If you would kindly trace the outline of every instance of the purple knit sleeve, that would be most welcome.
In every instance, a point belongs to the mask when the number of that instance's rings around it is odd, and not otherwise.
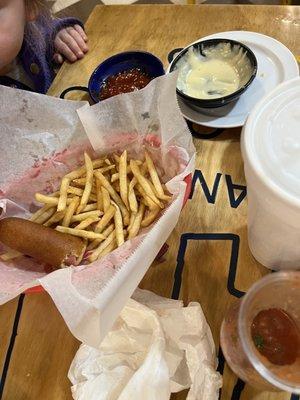
[[[40,93],[46,93],[50,86],[54,78],[55,74],[54,68],[55,66],[53,59],[54,51],[54,40],[56,35],[61,29],[78,24],[83,28],[83,24],[78,20],[74,18],[56,19],[49,18],[48,16],[41,16],[33,22],[28,23],[26,27],[23,44],[18,57],[26,73],[33,83],[36,91]]]

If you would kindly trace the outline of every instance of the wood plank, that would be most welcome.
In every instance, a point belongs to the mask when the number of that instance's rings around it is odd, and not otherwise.
[[[240,129],[226,131],[213,140],[194,140],[197,150],[196,166],[198,178],[193,196],[182,212],[179,222],[168,240],[169,248],[164,261],[154,263],[140,285],[165,297],[171,296],[174,284],[174,273],[177,268],[177,295],[187,304],[190,300],[201,302],[218,348],[220,326],[224,313],[234,298],[241,295],[254,282],[268,271],[254,260],[248,248],[246,228],[247,199],[234,203],[230,195],[236,200],[240,193],[233,194],[233,184],[245,185],[239,142]],[[167,54],[173,48],[183,46],[207,34],[227,30],[251,30],[270,35],[283,42],[296,54],[300,54],[299,25],[292,22],[300,20],[300,9],[296,7],[254,6],[221,6],[211,5],[193,6],[140,5],[136,6],[97,7],[89,18],[86,27],[89,38],[90,51],[83,60],[72,65],[64,64],[48,93],[57,96],[67,87],[74,85],[86,85],[91,73],[101,61],[115,53],[131,49],[142,49],[155,53],[167,65]],[[6,400],[44,399],[71,400],[70,387],[66,375],[71,361],[78,347],[78,342],[72,337],[47,294],[26,296],[4,394]],[[291,396],[285,393],[273,394],[266,392],[258,392],[246,385],[239,399],[286,400]],[[222,400],[231,399],[237,379],[225,364]],[[233,245],[235,251],[239,246],[238,263],[231,262]],[[172,399],[183,400],[187,392],[173,395]],[[211,192],[215,184],[217,188],[215,199]],[[182,268],[181,285],[178,277],[179,269]],[[81,95],[77,94],[69,97],[79,99]],[[201,127],[200,132],[208,131]],[[199,236],[186,235],[192,233]]]
[[[18,305],[18,297],[17,299],[12,300],[5,304],[0,306],[0,369],[2,375],[3,369],[8,349],[13,331],[13,328],[16,312]]]
[[[25,297],[16,340],[9,369],[9,373],[4,390],[3,399],[12,400],[27,400],[31,399],[56,400],[71,400],[70,383],[67,378],[67,374],[70,364],[80,343],[71,335],[62,318],[48,294],[44,293],[26,295]]]

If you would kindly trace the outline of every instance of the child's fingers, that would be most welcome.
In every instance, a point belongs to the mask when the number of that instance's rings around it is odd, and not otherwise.
[[[84,54],[80,48],[77,43],[72,36],[68,33],[66,29],[64,29],[60,32],[59,33],[59,37],[68,47],[75,55],[78,59],[83,58]]]
[[[64,63],[63,62],[63,58],[61,54],[57,53],[55,53],[53,57],[53,58],[55,62],[55,63],[60,64]]]
[[[86,41],[88,40],[87,34],[86,36],[84,29],[83,31],[83,29],[80,25],[76,24],[75,26],[74,24],[74,29],[78,32],[85,42]]]
[[[68,33],[71,35],[78,45],[83,52],[85,53],[88,51],[88,47],[82,37],[73,27],[68,27],[70,28],[67,28]]]
[[[57,52],[58,52],[71,62],[73,62],[77,60],[77,58],[75,54],[73,52],[67,45],[67,44],[63,42],[60,38],[56,38],[55,41],[55,47]]]

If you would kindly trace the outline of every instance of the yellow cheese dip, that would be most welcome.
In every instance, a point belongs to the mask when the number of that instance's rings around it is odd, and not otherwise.
[[[206,61],[199,63],[196,68],[191,69],[186,78],[186,86],[185,93],[193,97],[205,99],[222,97],[230,94],[234,92],[238,89],[240,80],[237,71],[229,64],[221,60],[215,59],[209,59]]]
[[[218,45],[209,47],[202,51],[203,55],[193,47],[190,48],[178,64],[179,72],[177,86],[182,92],[192,97],[202,99],[213,99],[223,97],[232,94],[245,84],[246,84],[251,75],[252,68],[249,60],[246,54],[240,46],[236,45],[232,47],[229,43],[219,43]]]

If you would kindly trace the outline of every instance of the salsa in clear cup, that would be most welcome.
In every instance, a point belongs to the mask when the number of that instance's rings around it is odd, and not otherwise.
[[[251,287],[248,292],[240,301],[236,301],[229,310],[223,321],[221,329],[221,344],[224,355],[229,366],[240,378],[251,385],[263,390],[282,390],[300,394],[300,272],[288,271],[286,272],[279,272],[267,275]]]

